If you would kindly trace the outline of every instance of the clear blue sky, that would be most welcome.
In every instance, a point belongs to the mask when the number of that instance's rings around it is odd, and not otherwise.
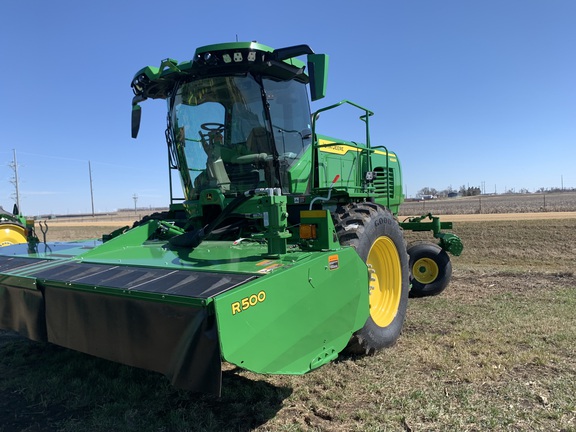
[[[437,188],[485,185],[486,192],[553,187],[576,187],[576,0],[399,0],[272,2],[259,0],[206,2],[172,0],[168,2],[102,0],[97,2],[32,0],[3,2],[1,9],[0,45],[0,205],[9,209],[13,205],[10,162],[15,148],[18,160],[22,211],[27,214],[91,212],[88,160],[92,164],[95,211],[105,211],[134,206],[133,195],[138,195],[138,206],[167,206],[169,196],[164,138],[165,110],[164,101],[148,101],[143,104],[143,121],[138,140],[130,139],[131,79],[136,71],[146,65],[158,66],[163,58],[190,60],[197,46],[221,42],[254,40],[275,47],[308,43],[315,51],[329,54],[331,63],[327,98],[313,104],[313,110],[346,98],[373,110],[371,134],[373,144],[384,144],[399,154],[409,197],[425,186]],[[360,127],[356,112],[321,117],[320,132],[353,140]]]

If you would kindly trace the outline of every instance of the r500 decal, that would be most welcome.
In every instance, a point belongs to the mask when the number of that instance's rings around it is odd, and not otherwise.
[[[256,306],[260,303],[264,302],[266,298],[266,293],[263,291],[261,291],[256,294],[251,295],[231,304],[232,314],[233,315],[237,314],[250,308]]]

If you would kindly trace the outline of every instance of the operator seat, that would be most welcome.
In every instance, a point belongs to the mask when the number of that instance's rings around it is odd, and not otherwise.
[[[249,153],[254,154],[264,153],[265,154],[269,154],[270,150],[270,133],[263,127],[254,127],[248,136],[246,145]]]
[[[240,190],[245,190],[260,187],[265,187],[271,184],[269,176],[272,169],[272,159],[267,157],[271,155],[271,134],[267,131],[265,127],[255,127],[250,132],[248,136],[244,147],[239,153],[238,161],[233,160],[225,164],[228,175],[232,183],[240,188]],[[241,163],[239,159],[245,159]],[[266,168],[266,164],[271,165]]]
[[[210,140],[212,148],[205,146],[205,151],[207,148],[207,154],[206,171],[209,181],[209,187],[219,187],[224,194],[230,190],[230,179],[227,173],[222,157],[222,150],[221,139],[217,140],[212,136]]]

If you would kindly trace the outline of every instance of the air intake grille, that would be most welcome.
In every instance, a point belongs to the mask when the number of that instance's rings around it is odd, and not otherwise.
[[[394,188],[395,184],[394,171],[391,167],[386,172],[386,168],[378,167],[374,169],[375,177],[373,182],[376,194],[381,194],[390,198],[394,198]]]

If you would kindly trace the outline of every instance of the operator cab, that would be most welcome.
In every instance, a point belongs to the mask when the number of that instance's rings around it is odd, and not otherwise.
[[[132,137],[137,138],[141,117],[140,103],[148,99],[165,99],[168,104],[168,125],[166,133],[169,155],[171,209],[183,205],[190,220],[201,217],[203,224],[210,222],[244,196],[259,193],[300,195],[309,193],[314,162],[312,125],[308,95],[308,83],[311,101],[325,97],[328,57],[324,54],[315,54],[307,44],[276,49],[254,42],[237,42],[204,46],[197,49],[192,60],[179,63],[173,59],[163,59],[159,68],[148,66],[137,72],[132,81],[134,96],[132,103]],[[178,171],[183,187],[184,197],[173,197],[172,174]],[[307,64],[297,58],[306,55]],[[258,215],[258,209],[253,209],[251,214]]]
[[[221,76],[209,77],[179,84],[171,103],[170,113],[174,146],[188,200],[195,200],[203,189],[218,189],[225,195],[235,195],[251,189],[264,187],[281,188],[283,193],[290,193],[289,170],[304,154],[312,143],[311,118],[305,83],[294,80],[283,81],[274,78],[247,73],[241,76]]]

